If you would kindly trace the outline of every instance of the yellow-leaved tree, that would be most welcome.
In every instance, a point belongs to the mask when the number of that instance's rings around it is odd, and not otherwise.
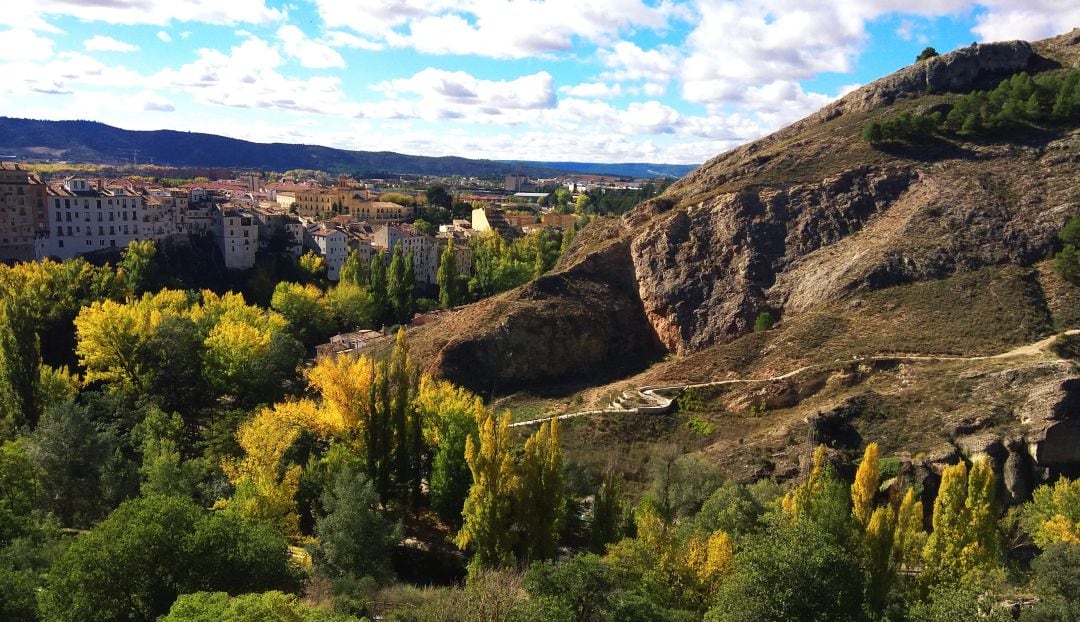
[[[1044,549],[1057,542],[1080,544],[1080,479],[1071,480],[1062,476],[1055,484],[1039,486],[1034,492],[1032,500],[1024,505],[1021,513],[1023,525],[1038,546]]]
[[[940,487],[934,505],[932,524],[933,529],[927,540],[923,553],[926,575],[931,580],[959,580],[969,573],[993,570],[997,566],[1001,553],[1000,537],[997,531],[996,512],[994,507],[995,477],[988,459],[983,458],[973,463],[970,478],[966,464],[962,463],[944,468]]]
[[[825,445],[818,445],[813,454],[811,470],[806,481],[789,491],[781,500],[781,507],[785,515],[792,520],[797,520],[807,512],[812,501],[819,496],[825,485],[827,476],[827,457]]]
[[[557,419],[552,419],[541,424],[539,430],[526,441],[520,467],[520,485],[518,491],[518,522],[521,529],[522,553],[526,562],[554,558],[556,551],[556,544],[566,512],[562,455],[559,445],[559,423]]]
[[[852,510],[854,516],[859,525],[865,530],[870,522],[871,516],[874,511],[874,499],[877,493],[879,482],[879,470],[878,447],[877,443],[869,443],[865,449],[863,458],[857,470],[854,483],[851,488]]]
[[[497,420],[494,414],[486,409],[479,413],[478,427],[479,435],[477,442],[467,437],[465,455],[473,480],[463,510],[464,524],[454,539],[457,546],[472,549],[475,553],[469,568],[472,572],[508,565],[513,561],[514,538],[512,508],[519,484],[511,444],[508,412]]]
[[[219,501],[219,506],[251,518],[274,522],[286,536],[294,539],[299,537],[299,519],[296,507],[296,498],[301,470],[300,465],[282,465],[282,459],[303,430],[317,427],[319,417],[315,403],[309,399],[276,404],[273,408],[265,408],[242,424],[237,433],[237,440],[245,455],[240,460],[226,459],[222,465],[224,472],[237,491],[231,500]]]

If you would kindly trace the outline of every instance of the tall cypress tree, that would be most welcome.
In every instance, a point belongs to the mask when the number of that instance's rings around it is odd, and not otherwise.
[[[400,323],[404,324],[409,322],[414,314],[416,309],[416,275],[415,266],[414,253],[411,249],[405,256],[405,270],[403,287],[405,291],[404,298],[404,312],[402,317]]]
[[[376,326],[381,327],[385,321],[389,308],[387,293],[387,277],[385,259],[384,255],[377,251],[371,262],[370,278],[371,292],[375,301],[376,317]]]
[[[558,420],[553,419],[541,425],[539,430],[526,441],[520,469],[520,479],[517,522],[521,527],[522,554],[527,562],[549,559],[555,557],[556,545],[566,511],[562,457],[559,445]]]
[[[442,308],[451,309],[457,304],[459,296],[458,289],[459,284],[457,262],[454,245],[454,239],[450,238],[447,246],[441,254],[440,261],[436,276],[436,281],[439,287],[439,303]]]
[[[16,300],[4,300],[0,305],[0,418],[12,427],[35,426],[40,415],[38,400],[41,358],[39,337],[36,332],[33,319],[27,306]]]
[[[392,322],[403,323],[403,317],[406,312],[408,294],[405,285],[405,263],[402,245],[399,243],[395,245],[387,274],[387,283],[386,288]]]
[[[411,375],[404,329],[399,329],[394,347],[391,355],[389,372],[393,395],[391,407],[391,417],[393,432],[393,459],[396,492],[403,501],[411,496],[413,477],[413,463],[411,453],[412,436],[409,429],[410,411],[412,407],[413,395],[411,384]]]

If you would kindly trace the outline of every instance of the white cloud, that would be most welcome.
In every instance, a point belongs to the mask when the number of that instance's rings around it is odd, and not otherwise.
[[[158,39],[165,43],[169,43],[173,40],[171,36],[168,32],[161,30],[163,31],[158,31],[156,35]]]
[[[285,52],[289,57],[297,59],[303,67],[316,69],[329,68],[345,68],[345,61],[340,54],[328,46],[308,39],[298,27],[291,25],[284,25],[277,32],[277,38],[282,42]]]
[[[986,0],[983,4],[988,10],[977,17],[977,24],[972,30],[984,41],[993,41],[1018,39],[1035,40],[1061,34],[1074,27],[1080,26],[1080,4],[1072,0]]]
[[[300,112],[350,114],[351,110],[344,107],[344,96],[339,78],[318,76],[303,79],[284,76],[276,70],[284,62],[278,51],[261,38],[253,37],[232,48],[228,53],[205,48],[197,50],[197,60],[174,69],[165,69],[150,77],[148,83],[158,88],[177,88],[187,91],[196,101],[225,106],[274,109]]]
[[[171,112],[175,111],[175,106],[171,101],[164,97],[152,92],[146,92],[141,95],[140,99],[142,103],[142,110],[152,112]]]
[[[365,50],[374,51],[382,50],[385,46],[365,38],[341,31],[329,31],[323,34],[323,38],[329,46],[333,47],[361,49]]]
[[[78,86],[126,88],[139,83],[143,78],[136,72],[120,66],[108,66],[89,56],[75,52],[61,52],[45,63],[23,60],[0,65],[0,73],[6,77],[0,86],[0,90],[17,95],[64,95],[74,93]]]
[[[516,59],[551,53],[571,52],[577,39],[599,44],[611,43],[622,33],[639,28],[664,29],[671,11],[669,3],[654,8],[642,0],[465,0],[461,2],[446,0],[394,0],[379,3],[341,2],[337,0],[314,0],[325,23],[336,28],[345,27],[361,35],[380,38],[393,47],[409,47],[429,54],[464,54]]]
[[[388,108],[384,107],[364,111],[365,116],[385,115],[391,109],[395,118],[414,116],[425,118],[461,118],[467,114],[493,116],[499,116],[516,111],[531,111],[552,108],[556,103],[552,76],[545,71],[506,81],[483,80],[462,71],[451,72],[428,67],[409,78],[392,80],[377,84],[371,88],[385,94],[394,104]],[[411,101],[402,96],[415,96]]]
[[[139,50],[139,46],[128,43],[108,36],[100,35],[97,35],[84,41],[84,48],[88,51],[99,51],[128,53]]]
[[[52,48],[54,44],[52,39],[37,34],[29,29],[17,28],[0,31],[0,61],[18,61],[41,60],[50,58],[53,53]]]
[[[574,97],[606,99],[616,97],[622,95],[622,87],[618,84],[609,84],[601,82],[591,82],[568,86],[559,87],[559,92]]]
[[[284,12],[267,6],[264,0],[95,0],[84,2],[74,2],[70,0],[38,0],[32,8],[40,15],[53,16],[70,16],[86,22],[101,22],[126,25],[143,24],[165,25],[175,21],[181,21],[214,24],[230,24],[243,23],[266,24],[276,22],[284,18]]]

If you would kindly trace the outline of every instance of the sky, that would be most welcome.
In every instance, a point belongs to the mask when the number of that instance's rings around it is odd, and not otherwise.
[[[928,45],[943,53],[975,42],[1046,38],[1080,26],[1079,0],[290,0],[4,0],[0,32],[0,115],[41,119],[87,119],[135,130],[170,129],[212,133],[261,142],[285,142],[424,155],[555,161],[696,163],[785,126],[849,91],[908,64]]]

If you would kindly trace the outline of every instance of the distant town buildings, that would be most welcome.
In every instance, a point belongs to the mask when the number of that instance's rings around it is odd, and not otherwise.
[[[48,220],[46,214],[46,185],[35,175],[25,170],[15,163],[0,163],[0,261],[23,260],[33,259],[35,255],[35,240],[44,234],[48,226]]]

